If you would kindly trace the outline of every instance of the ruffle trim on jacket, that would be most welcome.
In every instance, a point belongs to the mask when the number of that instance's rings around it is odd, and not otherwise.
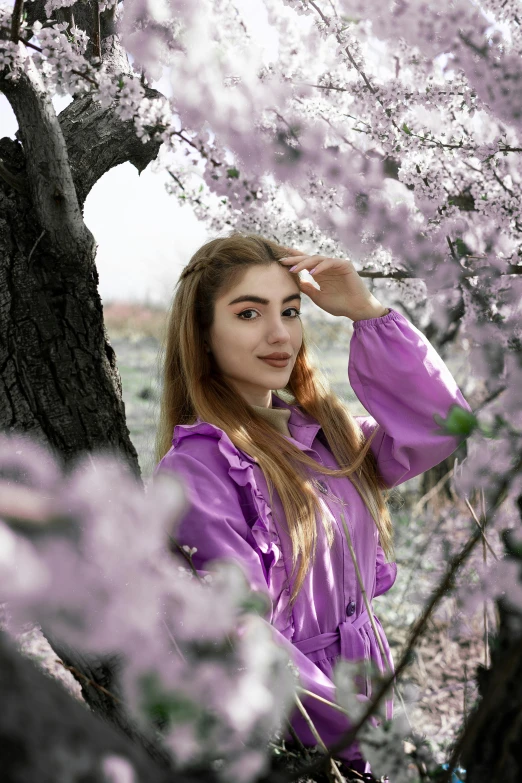
[[[199,420],[193,425],[176,425],[172,443],[174,448],[185,438],[195,434],[209,436],[217,440],[218,449],[228,463],[228,474],[237,486],[247,488],[256,512],[256,518],[253,524],[247,522],[250,528],[264,568],[265,576],[273,603],[271,624],[287,638],[292,639],[294,628],[292,613],[289,607],[290,593],[287,576],[287,571],[282,552],[281,542],[273,523],[271,508],[258,488],[255,478],[253,466],[256,460],[238,449],[223,430],[214,425]]]

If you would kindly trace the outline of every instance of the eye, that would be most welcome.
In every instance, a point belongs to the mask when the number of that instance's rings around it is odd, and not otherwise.
[[[252,312],[258,312],[258,311],[252,308],[243,311],[236,316],[242,320],[258,320],[254,318],[242,318],[242,317],[245,313]],[[294,319],[300,316],[301,312],[301,311],[294,307],[290,307],[292,308],[286,308],[288,309],[283,312],[287,312],[290,310],[294,310],[296,315],[290,318]]]

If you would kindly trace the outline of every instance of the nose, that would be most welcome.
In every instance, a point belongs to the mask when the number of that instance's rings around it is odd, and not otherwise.
[[[292,332],[289,324],[288,319],[279,314],[274,316],[272,320],[267,320],[269,334],[273,336],[277,337],[281,340],[289,339]]]

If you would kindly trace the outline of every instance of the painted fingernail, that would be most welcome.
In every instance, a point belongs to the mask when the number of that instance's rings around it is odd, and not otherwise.
[[[292,267],[290,269],[291,272],[297,269],[298,265],[297,263],[296,265],[295,265]]]
[[[311,270],[310,270],[309,274],[311,275],[316,271],[317,267],[315,267]]]

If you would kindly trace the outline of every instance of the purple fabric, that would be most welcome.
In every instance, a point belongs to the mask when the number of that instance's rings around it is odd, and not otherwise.
[[[171,448],[153,471],[174,471],[185,481],[191,505],[176,529],[176,541],[197,548],[193,563],[200,570],[212,559],[229,558],[241,564],[253,589],[264,592],[271,600],[271,610],[265,618],[270,625],[275,639],[287,649],[299,670],[303,687],[330,701],[335,701],[335,687],[332,680],[333,667],[339,659],[373,658],[380,670],[384,669],[380,650],[367,616],[340,518],[341,504],[317,490],[318,495],[333,522],[335,537],[331,550],[328,546],[323,526],[319,521],[316,559],[291,612],[290,607],[291,544],[279,496],[275,492],[272,507],[263,473],[253,458],[236,448],[224,431],[199,419],[193,425],[176,425]],[[428,470],[453,453],[459,444],[455,436],[442,436],[433,416],[436,412],[445,418],[454,403],[470,411],[450,372],[424,335],[400,313],[392,309],[383,317],[355,322],[348,368],[349,383],[369,415],[357,418],[366,436],[381,425],[371,447],[380,472],[388,487],[396,486]],[[375,523],[349,478],[336,479],[317,474],[331,494],[341,500],[367,594],[371,599],[388,591],[396,581],[396,563],[386,563]],[[272,394],[272,406],[290,408],[289,429],[293,443],[323,465],[339,468],[332,454],[320,439],[322,430],[316,420]],[[343,714],[309,696],[302,700],[325,744],[330,745],[351,725]],[[290,722],[304,745],[314,746],[317,742],[297,709]],[[346,761],[362,759],[357,742],[336,755]],[[390,649],[380,622],[375,618],[389,666],[394,667]],[[371,694],[368,680],[360,697],[365,701]],[[387,718],[393,717],[392,700],[387,703]],[[356,611],[346,612],[352,601]]]

